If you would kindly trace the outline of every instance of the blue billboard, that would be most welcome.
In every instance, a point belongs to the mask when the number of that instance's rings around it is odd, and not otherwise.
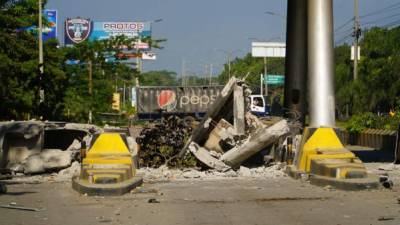
[[[46,19],[47,25],[44,25],[42,29],[42,37],[43,41],[47,41],[49,39],[53,38],[57,38],[57,10],[53,10],[48,9],[44,10],[43,9],[43,14]],[[17,30],[18,32],[22,31],[26,31],[30,32],[36,36],[37,38],[38,34],[38,30],[39,30],[37,26],[29,26],[31,27],[27,27],[21,28]]]
[[[151,22],[93,22],[93,28],[88,40],[103,40],[112,37],[124,35],[128,37],[128,38],[132,38],[140,36],[142,38],[151,36]]]
[[[56,10],[47,9],[43,11],[43,13],[48,22],[48,26],[45,26],[42,31],[43,33],[42,38],[43,36],[43,41],[45,41],[52,38],[57,38],[57,10]]]

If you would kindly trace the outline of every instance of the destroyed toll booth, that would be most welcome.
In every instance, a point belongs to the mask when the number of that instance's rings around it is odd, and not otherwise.
[[[65,168],[69,167],[78,155],[81,145],[81,141],[88,140],[90,135],[100,131],[101,129],[93,125],[58,122],[22,121],[4,122],[0,123],[0,168],[3,173],[10,173],[14,174],[18,173],[33,174],[56,171]]]
[[[181,157],[189,151],[200,161],[209,167],[221,171],[225,171],[232,168],[237,169],[244,162],[257,153],[276,143],[282,142],[289,132],[289,127],[286,120],[280,119],[274,122],[264,123],[255,116],[250,113],[249,101],[248,99],[251,93],[244,81],[233,77],[229,81],[222,91],[220,96],[210,108],[201,122],[194,131],[184,147],[180,153]]]

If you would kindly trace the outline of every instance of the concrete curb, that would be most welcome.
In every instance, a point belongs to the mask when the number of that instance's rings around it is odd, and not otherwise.
[[[139,186],[143,183],[143,178],[141,177],[136,176],[132,178],[119,183],[109,184],[96,184],[90,183],[87,181],[81,180],[77,177],[72,178],[72,188],[78,192],[82,194],[86,194],[90,196],[113,196],[122,195],[129,192],[133,189]]]
[[[367,178],[340,179],[316,175],[308,175],[310,182],[310,184],[324,187],[329,185],[337,189],[349,191],[358,191],[363,190],[378,189],[380,185],[379,184],[379,180],[377,176],[371,175],[369,174]],[[300,179],[304,173],[299,171],[293,166],[286,166],[286,173],[291,177],[295,179]]]
[[[310,175],[310,183],[314,185],[321,186],[331,186],[337,189],[349,191],[357,191],[366,190],[377,189],[379,186],[378,178],[374,176],[370,175],[366,178],[341,179],[339,179],[327,177],[315,175]]]

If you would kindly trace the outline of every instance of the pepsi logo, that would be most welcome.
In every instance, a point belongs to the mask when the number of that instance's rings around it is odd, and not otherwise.
[[[170,90],[162,90],[158,96],[157,99],[159,108],[163,109],[169,112],[170,111],[174,110],[177,104],[176,98],[176,94],[174,91]]]

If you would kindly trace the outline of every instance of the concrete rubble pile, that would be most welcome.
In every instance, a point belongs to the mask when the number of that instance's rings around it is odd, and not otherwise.
[[[179,169],[171,169],[166,166],[162,166],[158,168],[140,168],[137,173],[144,177],[144,180],[150,182],[154,180],[158,181],[163,180],[167,181],[172,180],[200,179],[207,180],[217,179],[232,178],[260,178],[271,179],[285,177],[287,176],[284,170],[284,165],[279,163],[270,167],[263,166],[255,168],[249,168],[242,166],[236,170],[231,169],[227,171],[222,172],[215,170],[211,169],[211,170],[200,171],[193,168]]]
[[[89,144],[92,133],[101,132],[101,129],[93,125],[83,124],[52,122],[28,121],[12,121],[0,123],[0,173],[23,174],[28,175],[46,173],[51,173],[59,171],[77,164],[81,147],[81,140]]]
[[[194,130],[192,135],[179,155],[184,156],[189,150],[201,162],[211,168],[221,172],[230,170],[231,168],[238,169],[244,162],[257,153],[274,144],[282,143],[290,131],[288,122],[285,120],[280,120],[273,124],[267,125],[250,113],[249,96],[251,92],[242,80],[237,79],[233,77],[227,84],[222,91],[220,96],[209,110],[200,125]]]

